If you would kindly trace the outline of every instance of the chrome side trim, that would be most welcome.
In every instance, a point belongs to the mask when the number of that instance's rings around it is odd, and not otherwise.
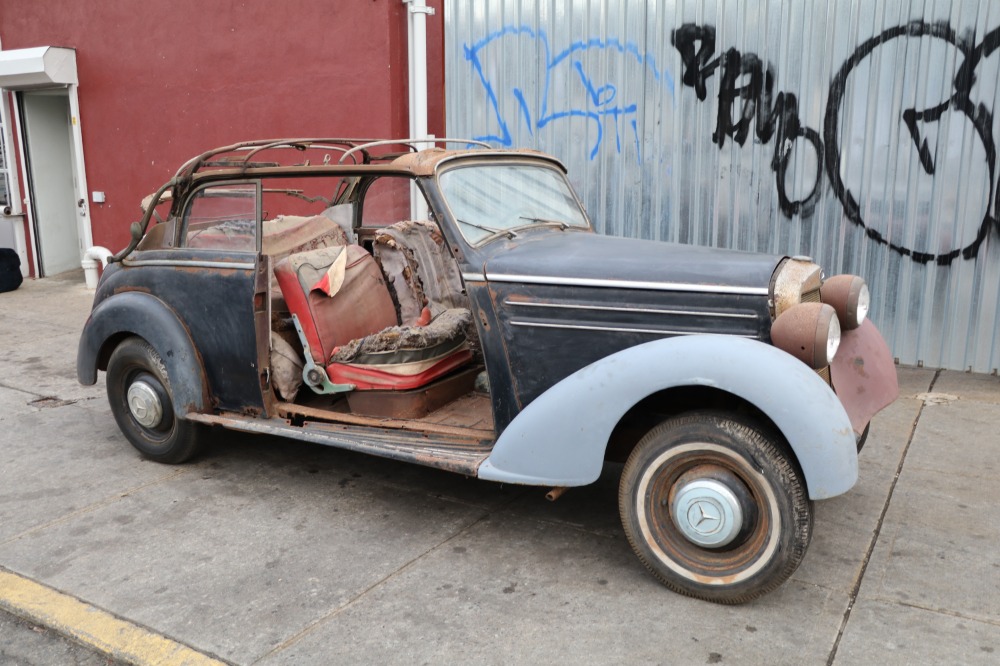
[[[464,282],[486,282],[486,275],[479,273],[462,273],[461,276]]]
[[[541,276],[513,275],[497,275],[491,274],[487,276],[488,281],[495,282],[517,283],[547,285],[636,289],[663,291],[673,291],[767,296],[769,292],[769,287],[743,287],[719,285],[707,285],[687,283],[657,282],[619,280],[592,278],[572,278]]]
[[[676,315],[685,315],[727,318],[748,319],[756,319],[757,315],[750,313],[731,313],[648,308],[566,304],[512,301],[508,299],[502,303],[507,306],[520,306],[550,309],[565,309],[606,312],[629,313]]]
[[[601,326],[560,324],[511,320],[511,326],[532,327],[605,332],[622,333],[634,333],[656,335],[679,336],[701,335],[703,332],[682,331],[658,329],[632,328]],[[757,336],[748,334],[726,334],[733,337],[757,339]]]
[[[130,260],[126,259],[121,262],[125,267],[156,266],[172,266],[217,269],[248,270],[254,270],[256,265],[252,262],[228,262],[214,261],[180,260],[167,259],[161,260]]]

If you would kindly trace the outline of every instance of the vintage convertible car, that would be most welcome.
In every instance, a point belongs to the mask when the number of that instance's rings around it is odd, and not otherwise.
[[[132,225],[132,241],[104,270],[78,349],[78,380],[89,385],[105,370],[110,407],[125,437],[147,458],[172,464],[197,454],[212,426],[278,435],[408,461],[492,481],[550,487],[549,498],[597,479],[606,461],[624,462],[618,499],[624,530],[638,557],[661,582],[681,593],[726,604],[748,601],[776,588],[792,574],[805,554],[813,528],[812,501],[845,493],[857,479],[857,458],[872,416],[895,399],[898,391],[893,360],[879,332],[866,318],[870,292],[859,276],[824,277],[809,258],[761,255],[603,236],[594,231],[558,160],[533,151],[499,151],[461,141],[462,149],[418,148],[413,142],[296,139],[248,142],[212,150],[191,160],[143,203],[144,217]]]

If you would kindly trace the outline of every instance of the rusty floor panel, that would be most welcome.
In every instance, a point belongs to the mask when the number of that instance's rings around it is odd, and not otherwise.
[[[488,439],[492,440],[494,435],[492,413],[488,398],[480,399],[471,394],[454,401],[445,407],[421,418],[415,419],[400,419],[368,416],[333,410],[281,402],[277,404],[277,413],[281,418],[290,419],[300,417],[308,421],[380,428],[420,433],[435,436],[453,437],[478,441]]]
[[[479,430],[492,433],[494,429],[491,401],[489,395],[478,393],[470,393],[454,401],[421,419],[422,423],[454,426]]]

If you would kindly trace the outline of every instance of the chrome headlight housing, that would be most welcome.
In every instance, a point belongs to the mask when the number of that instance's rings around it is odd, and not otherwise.
[[[867,316],[870,305],[870,291],[864,279],[858,276],[850,275],[840,275],[829,278],[823,283],[821,289],[821,300],[834,308],[845,330],[852,330],[861,325]]]
[[[801,303],[786,310],[776,318],[771,327],[771,338],[774,345],[815,369],[819,369],[829,365],[833,360],[839,347],[841,336],[841,327],[836,312],[832,306],[824,303]]]

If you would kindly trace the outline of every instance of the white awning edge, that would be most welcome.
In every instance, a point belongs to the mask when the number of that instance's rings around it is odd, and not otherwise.
[[[19,89],[71,85],[78,84],[75,50],[70,48],[47,46],[39,47],[0,51],[0,88]]]

